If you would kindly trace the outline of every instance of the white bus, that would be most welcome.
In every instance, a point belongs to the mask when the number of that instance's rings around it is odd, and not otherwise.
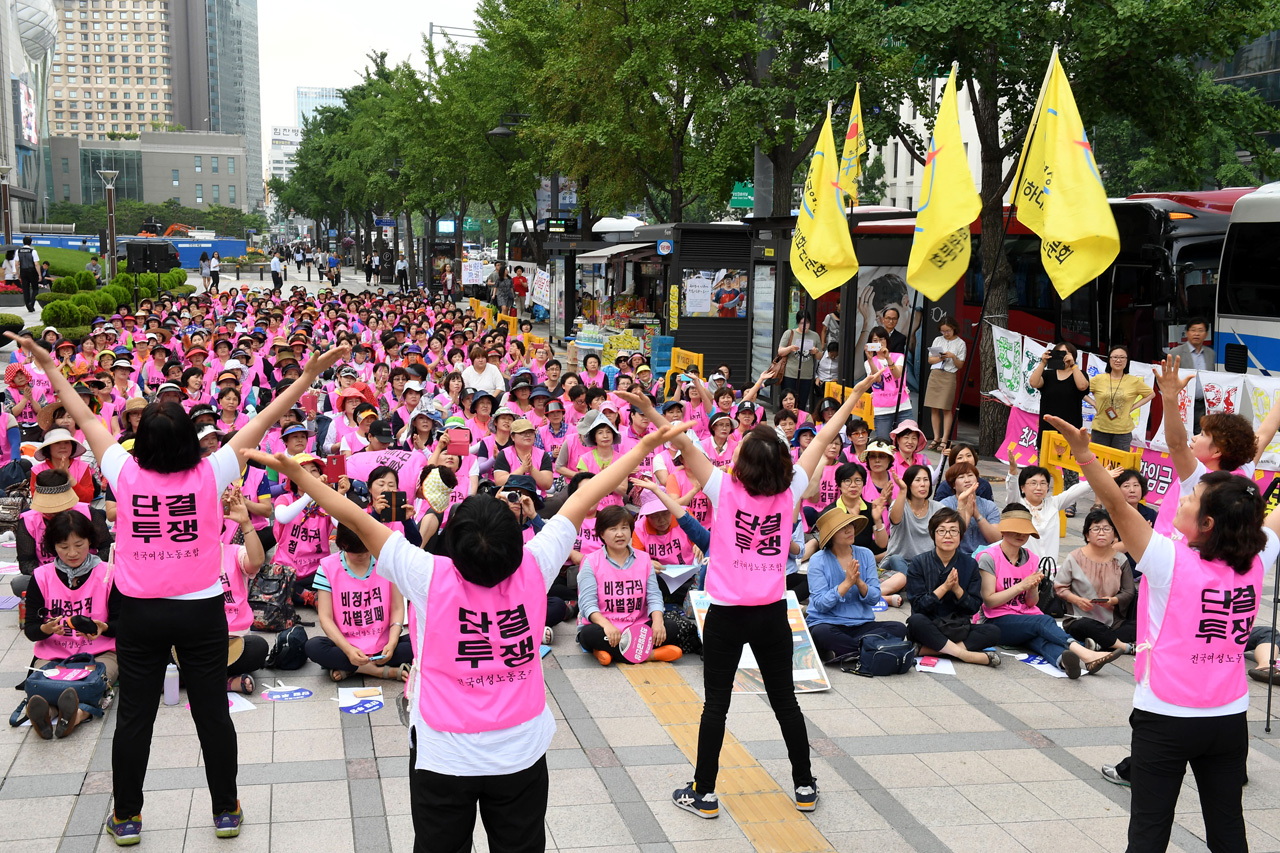
[[[1280,182],[1266,185],[1239,199],[1233,208],[1226,234],[1218,277],[1216,321],[1213,331],[1213,343],[1218,364],[1223,365],[1229,357],[1238,364],[1240,357],[1247,354],[1248,371],[1255,373],[1280,373]]]

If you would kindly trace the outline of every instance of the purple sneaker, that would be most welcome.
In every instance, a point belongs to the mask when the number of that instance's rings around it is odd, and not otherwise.
[[[130,846],[139,844],[142,826],[141,815],[136,815],[124,821],[117,820],[115,814],[111,811],[106,822],[106,831],[113,839],[117,846]]]
[[[235,811],[225,811],[214,817],[215,832],[218,838],[238,837],[243,819],[243,813],[238,800]]]

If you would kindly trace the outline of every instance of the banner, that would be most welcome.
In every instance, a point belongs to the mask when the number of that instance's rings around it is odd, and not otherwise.
[[[1040,363],[1043,353],[1048,349],[1048,345],[1039,342],[1023,335],[1022,350],[1022,357],[1019,373],[1019,392],[1014,398],[1014,405],[1027,411],[1040,412],[1040,390],[1031,387],[1028,383],[1031,374]]]
[[[1178,394],[1178,413],[1187,435],[1191,437],[1193,424],[1195,380],[1186,385]],[[1165,436],[1165,426],[1171,414],[1166,406],[1164,410],[1162,419],[1148,446],[1159,451],[1168,451],[1168,445]],[[1184,379],[1195,374],[1195,370],[1185,370],[1179,369],[1180,379]]]
[[[1001,461],[1007,463],[1012,452],[1014,462],[1020,467],[1037,464],[1039,439],[1038,432],[1039,416],[1014,406],[1010,411],[1007,423],[1005,439],[995,453],[995,457]]]
[[[541,306],[550,311],[552,304],[551,296],[550,277],[548,272],[541,269],[537,269],[534,276],[532,286],[532,299],[533,303]]]
[[[1214,414],[1223,413],[1238,413],[1243,404],[1244,374],[1209,371],[1199,371],[1198,380],[1203,390],[1206,413]]]
[[[1144,502],[1150,507],[1157,508],[1162,504],[1165,496],[1177,477],[1172,460],[1168,453],[1146,448],[1142,453],[1142,460],[1140,472],[1146,482],[1147,492]]]
[[[792,631],[793,655],[793,680],[795,692],[804,693],[829,690],[831,685],[813,642],[801,608],[794,592],[788,590],[786,599],[788,620]],[[733,693],[766,693],[759,668],[750,645],[744,645],[734,680]],[[689,593],[698,629],[701,636],[710,601],[706,592],[694,590]]]
[[[483,261],[477,260],[474,261],[468,260],[462,262],[462,279],[461,284],[466,285],[479,285],[483,283]]]
[[[1133,443],[1141,447],[1146,447],[1146,439],[1151,413],[1151,402],[1139,409],[1137,413],[1133,415]],[[1130,373],[1139,377],[1153,390],[1157,389],[1153,365],[1130,360]]]
[[[997,387],[989,392],[990,396],[999,399],[1007,405],[1013,406],[1022,384],[1022,335],[1001,327],[989,324],[995,356],[997,379]]]
[[[1245,396],[1249,403],[1251,411],[1246,416],[1251,416],[1255,433],[1260,429],[1261,423],[1273,405],[1280,401],[1280,378],[1247,375],[1244,382]],[[1280,468],[1280,432],[1267,446],[1259,462],[1259,466],[1274,469]]]

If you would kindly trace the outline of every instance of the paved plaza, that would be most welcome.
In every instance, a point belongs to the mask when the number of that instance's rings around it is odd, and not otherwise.
[[[671,805],[670,792],[690,781],[702,682],[700,658],[605,669],[577,647],[571,625],[563,625],[544,661],[548,700],[559,725],[548,756],[551,780],[547,827],[548,850],[749,853],[754,850],[933,851],[1084,853],[1125,850],[1129,791],[1102,780],[1097,768],[1128,754],[1133,657],[1077,682],[1053,678],[1007,656],[999,669],[957,664],[955,676],[918,673],[872,679],[830,670],[831,691],[801,695],[822,796],[815,812],[802,815],[791,806],[789,766],[776,722],[763,695],[736,695],[730,713],[719,787],[723,806],[718,820],[702,820]],[[214,838],[198,738],[184,705],[159,708],[146,787],[142,850],[279,852],[410,851],[414,840],[408,797],[408,739],[393,702],[397,684],[366,679],[384,687],[385,707],[365,716],[339,713],[337,686],[310,662],[302,671],[259,673],[259,690],[277,683],[310,689],[310,699],[276,703],[252,696],[253,709],[231,715],[239,733],[240,795],[247,819],[239,839]],[[64,741],[42,741],[27,727],[0,732],[0,852],[115,850],[101,826],[111,802],[111,748],[116,715],[109,711],[104,720],[87,722]],[[1280,851],[1280,732],[1264,734],[1265,688],[1251,680],[1249,781],[1243,797],[1252,851]],[[31,643],[18,633],[16,611],[0,612],[0,681],[16,685],[31,659]],[[1188,777],[1178,809],[1171,850],[1206,850],[1194,782]],[[1071,521],[1063,552],[1079,545],[1080,518]],[[1271,575],[1259,621],[1270,622]],[[880,618],[905,620],[907,608],[880,614]],[[998,476],[1001,466],[987,460],[982,473]],[[482,830],[477,826],[476,851],[488,850]]]

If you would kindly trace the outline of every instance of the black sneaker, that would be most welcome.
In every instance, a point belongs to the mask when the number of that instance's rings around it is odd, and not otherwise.
[[[809,785],[795,787],[795,800],[797,810],[804,812],[811,812],[815,810],[819,791],[815,777]]]
[[[695,791],[695,783],[691,782],[686,787],[673,792],[672,798],[673,802],[677,807],[690,812],[704,819],[712,819],[718,817],[719,811],[717,795],[713,792],[703,794]]]

